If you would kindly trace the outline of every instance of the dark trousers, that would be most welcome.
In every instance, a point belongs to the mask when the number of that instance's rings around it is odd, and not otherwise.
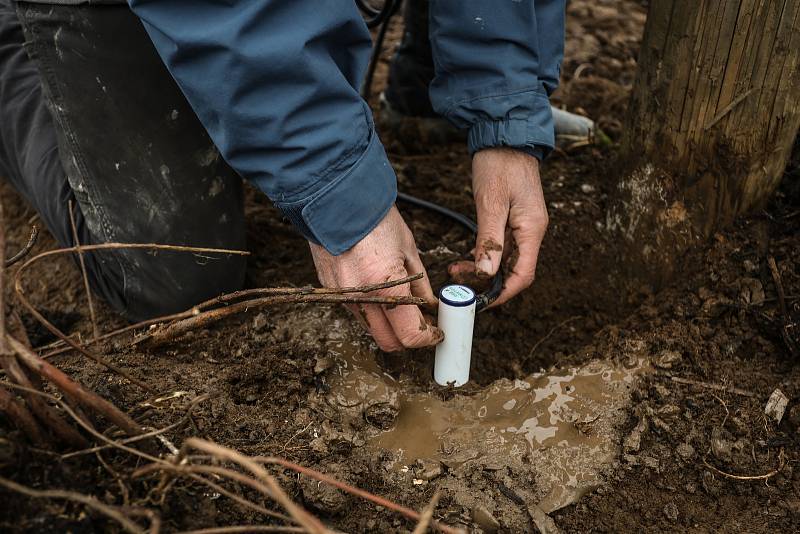
[[[62,247],[74,245],[67,203],[73,200],[80,244],[112,242],[173,244],[238,250],[246,246],[241,179],[226,165],[163,64],[140,23],[126,5],[60,6],[0,0],[0,172],[33,207]],[[174,312],[224,292],[242,288],[246,261],[242,256],[126,250],[86,253],[87,268],[92,289],[132,321]]]

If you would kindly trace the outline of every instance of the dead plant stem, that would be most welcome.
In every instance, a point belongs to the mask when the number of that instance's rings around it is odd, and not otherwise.
[[[116,508],[105,504],[91,496],[75,492],[63,490],[36,490],[12,481],[0,476],[0,485],[7,489],[27,496],[33,498],[42,499],[55,499],[66,500],[81,503],[115,521],[120,524],[125,531],[135,534],[144,534],[145,531],[139,525],[132,521]]]
[[[84,252],[79,248],[77,253],[82,274],[83,282],[88,304],[93,333],[93,340],[99,336],[99,332],[97,322],[93,300],[90,287],[85,263]],[[68,206],[70,221],[74,245],[78,247],[81,245],[78,234],[74,214],[74,203],[70,199]]]

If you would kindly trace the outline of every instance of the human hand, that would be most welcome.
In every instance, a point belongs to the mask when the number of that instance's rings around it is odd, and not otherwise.
[[[437,302],[429,282],[412,234],[394,205],[377,227],[353,247],[339,256],[333,256],[321,246],[310,243],[312,255],[320,281],[325,287],[360,286],[400,279],[412,274],[423,273],[425,277],[406,284],[376,291],[372,294],[383,296],[419,296],[434,306]],[[346,305],[370,332],[380,348],[385,351],[395,351],[407,348],[418,348],[437,344],[444,339],[443,332],[425,320],[419,307],[411,305],[388,306],[373,304],[357,305]]]
[[[475,262],[456,262],[450,266],[449,272],[456,280],[473,274],[483,278],[493,277],[500,267],[505,247],[508,260],[506,277],[503,290],[492,306],[501,305],[531,285],[534,279],[539,250],[548,224],[548,216],[540,180],[538,159],[520,151],[507,148],[493,148],[482,150],[474,154],[472,163],[473,179],[473,191],[476,204],[478,232],[474,254]],[[508,227],[512,243],[506,243],[505,235]]]

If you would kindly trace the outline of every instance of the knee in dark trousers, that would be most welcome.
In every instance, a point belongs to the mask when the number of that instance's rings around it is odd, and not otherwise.
[[[149,243],[240,250],[245,246],[242,181],[223,160],[158,55],[137,17],[125,5],[69,6],[18,3],[16,16],[9,0],[0,0],[0,35],[11,35],[0,52],[13,55],[16,61],[1,63],[0,126],[4,148],[2,165],[13,185],[30,201],[63,247],[73,243],[67,203],[75,199],[74,212],[81,244],[112,243]],[[128,318],[137,320],[187,309],[205,299],[242,288],[246,261],[243,256],[165,251],[120,249],[86,253],[88,275],[93,289]],[[25,107],[14,104],[20,90],[18,79],[33,87]],[[39,83],[31,84],[31,76],[38,76]],[[36,166],[25,163],[36,159]]]

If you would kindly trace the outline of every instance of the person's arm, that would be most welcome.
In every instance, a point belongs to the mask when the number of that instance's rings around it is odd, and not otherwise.
[[[357,89],[363,76],[371,45],[371,38],[352,1],[255,0],[231,2],[219,0],[128,0],[133,11],[140,18],[162,58],[226,161],[241,175],[259,187],[309,240],[318,243],[335,255],[349,249],[375,227],[393,204],[396,194],[396,178],[373,127],[371,113]]]
[[[362,285],[402,276],[407,268],[419,272],[421,265],[413,239],[393,206],[396,196],[396,178],[374,129],[371,112],[357,91],[367,67],[371,45],[370,35],[352,0],[241,0],[128,0],[133,11],[142,21],[157,50],[226,161],[245,178],[255,183],[311,242],[320,277],[325,285]],[[381,346],[392,349],[433,344],[442,337],[435,328],[428,329],[417,306],[403,306],[388,311],[379,306],[367,306],[366,315],[390,330],[370,328]],[[407,284],[391,291],[434,299],[427,280],[411,288]]]
[[[548,97],[557,87],[563,53],[565,0],[520,0],[497,2],[474,0],[431,0],[430,33],[436,74],[430,88],[431,101],[435,110],[459,127],[468,129],[468,147],[473,157],[473,191],[475,196],[479,228],[475,252],[475,263],[468,268],[491,276],[500,268],[506,227],[511,230],[516,250],[509,255],[512,261],[504,289],[496,304],[501,304],[532,283],[539,249],[547,226],[547,215],[539,175],[539,163],[554,146],[553,121]]]

